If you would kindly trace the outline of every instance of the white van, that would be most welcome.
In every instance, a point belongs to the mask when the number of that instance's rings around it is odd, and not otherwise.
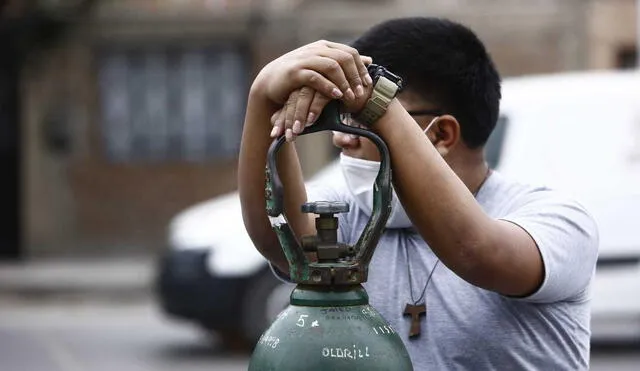
[[[500,129],[503,135],[498,170],[507,175],[524,181],[541,182],[570,193],[585,206],[597,221],[600,237],[599,259],[592,295],[592,339],[617,339],[631,337],[640,338],[640,70],[626,72],[616,71],[602,71],[510,79],[504,83]]]
[[[600,253],[593,293],[592,330],[594,339],[617,338],[630,336],[640,338],[640,72],[599,71],[513,78],[504,80],[500,120],[487,146],[487,157],[492,167],[506,175],[526,182],[543,183],[570,193],[583,203],[596,219],[600,229]],[[192,207],[177,215],[169,226],[169,252],[161,261],[157,284],[160,306],[171,316],[196,322],[221,334],[224,338],[237,340],[237,333],[249,342],[255,341],[279,311],[287,304],[292,285],[281,283],[273,277],[264,259],[253,247],[242,222],[237,192]],[[313,178],[342,176],[335,161]]]

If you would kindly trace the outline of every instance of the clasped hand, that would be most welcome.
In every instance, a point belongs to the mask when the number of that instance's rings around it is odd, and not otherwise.
[[[304,130],[305,126],[312,125],[328,102],[335,98],[341,100],[347,112],[358,112],[363,108],[372,91],[372,80],[365,67],[373,61],[370,57],[360,55],[357,50],[347,45],[321,40],[298,48],[274,60],[264,67],[256,78],[253,88],[262,94],[278,108],[271,118],[272,126],[271,137],[278,137],[284,133],[289,142]]]

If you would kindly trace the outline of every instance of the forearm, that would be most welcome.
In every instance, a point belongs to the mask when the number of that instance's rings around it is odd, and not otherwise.
[[[396,99],[391,104],[387,113],[372,128],[386,141],[391,153],[394,187],[407,213],[418,230],[442,262],[458,275],[473,284],[484,286],[484,272],[490,264],[493,252],[491,244],[488,239],[493,222],[480,207],[467,187],[451,169]]]
[[[272,140],[269,135],[271,128],[269,118],[279,108],[264,98],[259,89],[254,87],[250,93],[245,120],[239,157],[239,191],[244,223],[248,233],[257,249],[268,259],[284,272],[288,272],[288,266],[285,258],[276,236],[271,227],[266,211],[265,186],[265,168],[267,153]],[[306,194],[300,165],[294,147],[292,143],[286,143],[278,153],[278,169],[284,188],[284,200],[285,214],[290,225],[298,237],[304,234],[313,233],[313,227],[307,214],[300,213],[300,205],[306,201]]]

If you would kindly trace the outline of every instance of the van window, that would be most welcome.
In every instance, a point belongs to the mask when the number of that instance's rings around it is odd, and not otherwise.
[[[500,162],[504,141],[506,130],[508,123],[508,119],[506,115],[501,115],[498,119],[496,125],[485,146],[485,157],[490,168],[497,168]]]

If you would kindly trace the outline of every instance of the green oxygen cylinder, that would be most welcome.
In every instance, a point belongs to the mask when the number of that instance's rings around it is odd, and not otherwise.
[[[384,318],[370,305],[366,291],[362,285],[367,279],[368,267],[391,210],[392,191],[389,150],[383,140],[371,131],[341,124],[339,106],[335,101],[328,104],[315,124],[306,128],[301,135],[327,130],[338,131],[367,137],[379,148],[381,160],[380,170],[374,184],[373,212],[356,245],[349,245],[337,242],[338,220],[336,214],[348,212],[348,203],[332,201],[319,201],[302,205],[302,212],[316,214],[316,235],[305,236],[299,241],[289,226],[283,213],[283,188],[276,168],[276,154],[285,141],[284,137],[276,138],[269,149],[266,170],[266,187],[267,211],[289,264],[289,274],[291,281],[297,284],[290,297],[290,305],[278,315],[276,319],[258,340],[250,360],[249,371],[340,370],[392,370],[397,371],[414,370],[409,355],[400,337]],[[307,255],[315,255],[315,259],[310,260]]]

